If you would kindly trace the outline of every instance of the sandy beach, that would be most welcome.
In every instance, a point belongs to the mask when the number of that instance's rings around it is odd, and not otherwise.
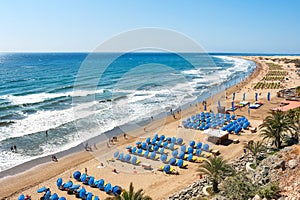
[[[199,141],[210,144],[211,148],[220,152],[223,157],[229,160],[236,158],[243,153],[243,145],[250,140],[257,140],[259,137],[259,132],[253,133],[249,130],[244,130],[241,135],[229,135],[230,140],[237,139],[241,142],[237,144],[221,145],[215,145],[207,141],[206,135],[201,131],[182,128],[181,121],[192,115],[203,111],[203,106],[200,102],[198,105],[193,105],[179,113],[175,114],[176,119],[171,116],[161,119],[155,119],[149,124],[136,130],[126,133],[129,139],[124,139],[122,135],[118,136],[118,141],[108,147],[105,141],[96,145],[96,148],[92,147],[92,151],[85,151],[82,145],[83,150],[63,157],[59,157],[57,162],[48,162],[36,166],[26,171],[0,179],[0,199],[16,199],[21,193],[30,195],[33,199],[37,199],[43,195],[36,193],[38,188],[45,186],[50,188],[52,193],[56,193],[60,196],[65,196],[68,200],[76,199],[74,195],[68,195],[67,192],[59,190],[56,185],[56,180],[60,177],[66,182],[70,180],[75,184],[83,184],[73,179],[72,174],[77,170],[83,172],[87,167],[88,175],[92,175],[97,179],[102,178],[113,185],[118,185],[127,190],[131,181],[136,189],[144,188],[146,194],[157,200],[164,199],[195,181],[199,176],[196,170],[200,164],[188,162],[188,169],[182,169],[175,167],[180,175],[172,175],[166,174],[156,169],[164,163],[157,161],[150,161],[144,158],[138,157],[142,163],[148,163],[152,165],[153,170],[145,170],[140,166],[136,166],[118,161],[108,161],[112,158],[115,151],[119,151],[127,153],[126,146],[134,146],[137,141],[143,141],[148,137],[156,134],[172,137],[181,137],[186,144],[191,140]],[[279,106],[284,99],[277,97],[277,91],[281,89],[254,89],[254,86],[261,81],[268,71],[268,63],[281,64],[284,70],[288,72],[287,78],[282,85],[286,88],[299,86],[300,82],[294,65],[281,62],[281,58],[293,59],[300,58],[295,56],[285,57],[248,56],[239,58],[251,60],[257,63],[257,69],[246,79],[242,82],[228,89],[223,93],[215,95],[213,99],[218,99],[219,96],[226,95],[225,101],[221,103],[227,108],[231,108],[232,95],[235,91],[235,104],[237,105],[242,100],[244,92],[246,95],[246,100],[251,103],[255,101],[255,93],[259,93],[258,99],[265,104],[258,109],[251,109],[249,116],[247,106],[235,111],[235,116],[246,116],[251,123],[252,128],[258,127],[271,109]],[[86,186],[87,191],[91,192],[103,199],[109,196],[99,189]],[[269,103],[266,96],[269,91],[271,95],[271,100]],[[116,174],[111,171],[116,168],[120,173]],[[212,105],[208,98],[208,111]],[[101,163],[105,166],[101,167]]]

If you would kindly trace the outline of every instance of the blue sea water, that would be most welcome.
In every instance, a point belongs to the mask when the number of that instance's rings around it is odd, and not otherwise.
[[[210,56],[204,54],[188,53],[181,55],[169,53],[129,53],[116,56],[112,53],[102,53],[91,55],[84,53],[4,53],[0,55],[0,171],[13,167],[29,160],[71,148],[85,140],[127,123],[142,120],[173,109],[177,109],[181,106],[190,102],[201,101],[217,92],[233,85],[247,77],[255,68],[255,63],[245,60],[217,54]],[[17,154],[10,151],[11,145],[16,145],[18,149]],[[48,138],[45,138],[45,130],[48,130]]]

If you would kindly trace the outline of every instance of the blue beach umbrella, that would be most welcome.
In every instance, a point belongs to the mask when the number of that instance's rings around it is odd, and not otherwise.
[[[147,158],[149,154],[149,151],[147,151],[149,150],[145,151],[144,156],[145,157]]]
[[[201,149],[202,145],[201,141],[200,143],[199,141],[196,146],[196,149]]]
[[[85,173],[81,175],[80,180],[82,182],[84,182],[86,179],[86,174]]]
[[[199,156],[201,155],[202,151],[201,149],[197,149],[196,151],[196,155]]]
[[[164,154],[165,148],[161,148],[160,150],[160,154]]]
[[[157,138],[153,138],[151,142],[151,144],[155,144],[157,140],[155,139]]]
[[[81,175],[82,174],[78,171],[75,171],[73,174],[73,178],[77,180],[79,180]]]
[[[181,147],[181,151],[184,151],[185,153],[186,149],[186,146],[184,145],[182,146]]]
[[[112,193],[116,195],[121,195],[122,191],[121,187],[117,186],[114,186],[112,189]]]
[[[165,139],[165,135],[161,135],[159,140],[162,141]]]
[[[161,147],[163,142],[164,141],[159,141],[157,144],[158,147]]]
[[[147,147],[147,143],[143,142],[142,145],[142,149],[146,149]]]
[[[140,155],[141,155],[143,150],[142,149],[138,149],[137,153]]]
[[[258,101],[258,93],[255,93],[255,101]]]
[[[25,200],[25,198],[24,194],[21,194],[18,198],[18,200]]]
[[[175,150],[172,152],[172,156],[175,157],[178,155],[178,150]]]
[[[218,100],[218,106],[220,109],[221,105],[220,100]]]
[[[58,186],[56,187],[60,187],[61,186],[63,181],[62,178],[58,178],[57,181],[56,185]]]
[[[55,192],[54,194],[50,196],[50,200],[58,200],[59,198],[57,194]]]
[[[176,163],[176,158],[171,158],[169,162],[170,165],[175,165]]]
[[[165,165],[164,168],[164,172],[168,173],[169,172],[170,172],[171,167],[169,166],[171,165]]]
[[[98,196],[94,196],[94,199],[92,200],[99,200],[99,197]]]
[[[204,144],[203,149],[205,151],[209,151],[209,145],[208,144]]]
[[[163,143],[163,147],[167,147],[168,143],[169,145],[168,141],[166,141]]]
[[[45,192],[47,189],[46,187],[41,187],[43,188],[40,188],[36,191],[39,193]]]
[[[135,156],[133,156],[131,160],[132,164],[136,165],[135,164],[137,163],[137,157]]]
[[[204,111],[206,111],[207,110],[206,103],[204,105]]]
[[[72,181],[68,181],[68,182],[64,184],[64,188],[70,188],[73,184],[73,182]]]
[[[176,137],[172,137],[171,139],[171,143],[176,143]]]
[[[191,154],[194,152],[194,149],[191,147],[188,148],[188,153]]]
[[[149,144],[151,140],[151,138],[149,136],[146,140],[146,144],[147,142]]]
[[[270,92],[268,92],[267,96],[267,100],[270,101]]]
[[[86,199],[87,200],[92,200],[92,198],[93,194],[90,192],[88,192]]]
[[[90,186],[94,185],[94,179],[95,181],[94,177],[91,176],[89,179],[88,183]]]
[[[49,199],[51,195],[51,191],[49,190],[47,190],[45,196],[44,194],[44,199]]]
[[[185,155],[185,153],[186,152],[182,151],[180,152],[178,157],[181,159],[183,159]]]
[[[171,143],[169,146],[170,151],[171,150],[174,150],[174,143]]]
[[[126,154],[124,160],[126,161],[124,162],[129,162],[131,158],[130,154]]]
[[[246,99],[246,93],[243,93],[243,101],[247,100]]]
[[[98,187],[100,189],[104,189],[104,183],[105,183],[104,179],[100,179],[98,182],[97,188]]]
[[[177,166],[182,167],[183,165],[183,160],[181,159],[180,158],[177,162]]]
[[[232,101],[232,111],[236,110],[235,109],[234,101]]]
[[[86,192],[85,188],[83,186],[79,192],[79,197],[82,198],[85,196]]]
[[[195,145],[195,141],[193,140],[191,141],[190,142],[190,147],[194,147]]]
[[[136,147],[133,147],[131,153],[134,154],[136,153],[137,149]]]
[[[154,146],[153,150],[156,151],[158,151],[159,147],[157,146],[158,145]]]
[[[154,152],[152,152],[150,156],[150,159],[155,159],[156,153]]]
[[[167,159],[167,155],[166,154],[162,154],[160,158],[162,162],[165,162]]]
[[[136,144],[138,146],[142,144],[142,142],[141,141],[137,141]]]
[[[119,155],[119,151],[117,151],[114,153],[114,157],[117,158]]]
[[[122,161],[123,161],[124,157],[124,154],[122,153],[121,152],[118,159]],[[141,150],[143,149],[138,149]]]
[[[74,186],[70,187],[70,189],[75,190],[80,188],[80,185],[79,184],[75,184],[77,185],[72,185]]]
[[[191,161],[193,157],[193,154],[189,154],[187,158],[188,161]]]
[[[107,194],[108,193],[112,191],[112,185],[109,183],[107,183],[104,188],[104,190]]]
[[[235,99],[235,91],[233,94],[232,100],[234,101]]]

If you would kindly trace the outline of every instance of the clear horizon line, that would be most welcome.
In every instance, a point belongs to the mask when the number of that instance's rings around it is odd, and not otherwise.
[[[150,51],[132,52],[119,51],[121,52],[114,51],[100,52],[81,51],[2,51],[0,54],[11,53],[88,53],[86,54],[91,53],[194,53],[213,54],[246,54],[269,55],[267,54],[274,55],[300,55],[300,53],[287,53],[269,52],[237,52],[219,51],[200,52],[186,51],[169,52],[159,51]]]

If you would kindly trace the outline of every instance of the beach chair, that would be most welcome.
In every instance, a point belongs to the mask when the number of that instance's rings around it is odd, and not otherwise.
[[[204,154],[206,158],[208,158],[212,156],[212,154],[210,153],[206,153]]]
[[[204,159],[205,158],[198,158],[194,161],[197,163],[202,163]]]

